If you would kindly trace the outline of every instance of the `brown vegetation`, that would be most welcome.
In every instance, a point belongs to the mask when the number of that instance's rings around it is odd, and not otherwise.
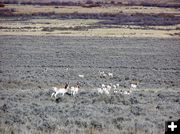
[[[2,3],[0,3],[0,8],[2,8],[6,6]]]
[[[124,5],[128,5],[133,6],[131,5],[137,6],[142,5],[140,6],[145,6],[166,7],[180,7],[180,2],[176,1],[169,0],[163,1],[165,0],[149,1],[148,2],[145,0],[130,0],[132,1],[126,0],[120,0],[122,1],[116,0],[112,0],[108,1],[108,0],[103,1],[89,0],[81,1],[83,0],[75,1],[65,1],[47,0],[42,2],[41,0],[32,1],[30,0],[16,0],[10,1],[12,0],[7,0],[3,2],[7,4],[23,4],[40,5],[48,5],[71,6],[76,6],[89,7],[94,7],[108,5],[117,5],[115,6]]]
[[[88,35],[117,36],[139,36],[139,35],[143,36],[160,37],[157,35],[162,35],[163,37],[180,36],[173,33],[178,33],[180,19],[179,15],[180,13],[177,8],[163,8],[155,7],[133,6],[116,6],[123,3],[118,3],[113,1],[109,2],[110,6],[106,6],[106,9],[101,2],[89,1],[83,4],[81,3],[76,3],[76,7],[71,1],[70,3],[64,2],[60,3],[64,6],[59,6],[58,3],[54,3],[55,6],[44,5],[42,6],[9,4],[4,8],[0,8],[0,16],[4,18],[9,17],[18,18],[18,22],[10,21],[10,23],[2,21],[1,34],[12,34],[11,32],[23,34],[25,33],[29,35],[34,34],[38,35],[42,33],[46,35],[81,35]],[[38,23],[37,20],[31,24],[29,22],[24,25],[21,20],[32,20],[38,17],[38,22],[42,19],[47,19],[46,25],[45,22]],[[95,20],[97,21],[87,24],[86,24],[86,20]],[[17,26],[8,25],[11,23],[16,23]],[[117,5],[112,7],[112,4]],[[63,23],[59,20],[64,20]]]

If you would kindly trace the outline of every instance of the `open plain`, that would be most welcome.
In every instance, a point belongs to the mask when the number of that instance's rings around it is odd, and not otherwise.
[[[50,0],[43,1],[39,0],[17,0],[10,1],[2,0],[0,3],[0,134],[110,134],[164,134],[165,128],[165,121],[180,119],[180,30],[180,3],[176,0],[155,0],[151,1],[139,0],[102,0],[82,1]],[[56,98],[51,96],[53,92],[52,87],[67,83],[74,87],[78,83],[80,87],[79,92],[73,96],[68,92],[62,97],[59,93]],[[100,94],[102,83],[108,87],[112,86],[112,90]],[[131,86],[134,81],[137,85],[137,89]]]
[[[89,134],[93,133],[97,134],[104,133],[110,134],[129,133],[151,133],[155,134],[164,133],[164,129],[165,121],[170,120],[177,120],[180,116],[180,84],[179,80],[180,72],[180,57],[179,53],[180,49],[179,45],[180,41],[178,39],[140,38],[122,38],[100,37],[68,37],[50,36],[46,37],[42,36],[0,36],[1,69],[0,72],[1,77],[0,88],[0,132],[5,133],[70,133],[84,133]],[[63,96],[59,95],[57,99],[51,98],[51,87],[55,84],[63,83],[67,82],[71,85],[80,82],[80,91],[75,97],[68,94]],[[113,83],[113,84],[120,83],[120,90],[130,90],[130,81],[137,80],[140,82],[138,88],[128,95],[112,92],[108,95],[104,94],[98,94],[95,89],[101,86],[102,83],[106,84]],[[111,72],[114,74],[112,78],[100,77],[98,71]],[[84,75],[84,77],[79,77],[79,75]]]

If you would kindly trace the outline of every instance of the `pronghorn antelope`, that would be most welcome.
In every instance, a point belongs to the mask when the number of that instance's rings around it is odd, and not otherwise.
[[[106,88],[103,89],[103,90],[105,94],[109,94],[110,93],[108,89]]]
[[[131,91],[124,91],[123,94],[128,95],[129,95],[133,92]]]
[[[113,89],[115,89],[119,88],[119,84],[114,84],[116,85],[112,85]]]
[[[109,77],[113,77],[113,73],[109,72],[108,75]]]
[[[76,86],[69,87],[71,88],[69,89],[71,94],[74,96],[75,95],[78,93],[80,87],[78,83]]]
[[[116,89],[118,87],[115,85],[113,85],[113,89]]]
[[[118,89],[120,85],[118,84],[116,84],[116,86]]]
[[[58,94],[62,94],[63,97],[64,95],[64,94],[68,92],[68,85],[66,82],[65,85],[55,86],[51,89],[54,91],[51,95],[51,97],[55,96],[55,98],[56,98]]]
[[[100,85],[103,86],[101,88],[97,88],[98,93],[101,94],[106,93],[104,94],[109,94],[111,89],[111,86],[109,85],[106,86],[105,84]]]
[[[112,84],[111,83],[107,85],[106,88],[105,93],[108,94],[109,94],[111,89],[112,89]]]
[[[97,88],[98,93],[101,94],[106,93],[104,94],[109,94],[109,90],[108,92],[107,88]]]
[[[99,94],[103,94],[103,92],[104,92],[102,88],[97,88],[97,90]]]
[[[111,77],[112,78],[113,77],[113,73],[110,72],[106,73],[104,71],[100,72],[102,71],[99,71],[100,78],[104,78]]]
[[[100,85],[103,87],[101,88],[105,88],[106,87],[105,84]]]
[[[131,83],[131,88],[135,89],[136,87],[137,89],[137,84],[135,84]]]
[[[102,71],[99,71],[100,78],[105,78],[107,75],[104,71],[100,72]]]
[[[79,74],[78,76],[81,78],[84,78],[84,75]]]
[[[131,89],[133,89],[137,88],[137,87],[139,83],[139,81],[136,81],[134,80],[132,81],[130,87],[131,85]]]
[[[112,87],[111,85],[113,84],[110,84],[106,86],[108,91],[110,91]]]
[[[119,89],[119,84],[114,84],[116,85],[112,85],[114,92],[115,93],[117,93]]]

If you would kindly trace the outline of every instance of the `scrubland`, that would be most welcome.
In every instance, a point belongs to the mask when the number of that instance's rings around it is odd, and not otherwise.
[[[50,134],[117,134],[121,133],[126,134],[163,134],[165,130],[165,121],[172,120],[178,120],[180,116],[180,54],[179,40],[180,18],[180,9],[172,5],[152,5],[148,3],[133,5],[128,4],[92,5],[92,4],[80,6],[71,5],[41,5],[1,4],[0,2],[0,133],[7,134]],[[64,83],[74,85],[78,82],[80,85],[80,91],[76,96],[72,96],[68,93],[63,96],[59,95],[56,99],[51,97],[52,91],[52,86]],[[111,91],[110,94],[98,94],[97,89],[103,84],[119,84],[118,90],[124,91],[131,90],[130,83],[135,80],[139,82],[138,87],[129,94],[123,94]],[[99,77],[99,71],[109,72],[113,73],[113,77]]]

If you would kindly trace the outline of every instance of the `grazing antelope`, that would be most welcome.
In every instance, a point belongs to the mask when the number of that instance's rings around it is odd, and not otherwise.
[[[125,96],[126,95],[129,95],[133,92],[131,91],[124,91]]]
[[[68,92],[68,85],[66,82],[65,85],[57,86],[53,87],[52,90],[54,91],[51,95],[51,97],[55,96],[55,99],[59,93],[60,94],[63,96],[64,96],[64,94]]]
[[[124,94],[123,90],[114,90],[114,93],[117,93]]]
[[[97,88],[97,90],[99,94],[103,94],[103,92],[104,92],[102,88]]]
[[[103,72],[99,71],[100,78],[106,78],[107,76],[107,74],[103,71],[101,71]]]
[[[136,80],[132,81],[130,85],[131,87],[131,89],[136,89],[139,83],[139,81],[134,81]]]
[[[103,87],[101,88],[105,88],[106,87],[105,84],[100,85]]]
[[[113,85],[113,89],[116,89],[118,87],[115,85]]]
[[[107,90],[111,90],[112,86],[111,88],[111,84],[110,84],[106,86],[107,88]]]
[[[113,77],[113,73],[110,73],[109,71],[108,75],[109,77]]]
[[[137,89],[137,84],[135,84],[131,83],[131,88],[135,89],[136,87]]]
[[[103,89],[103,90],[105,94],[109,94],[110,93],[108,89],[107,88]]]
[[[111,89],[111,84],[110,84],[106,86],[103,84],[102,85],[102,89],[105,94],[109,94]]]
[[[119,88],[119,84],[114,84],[116,85],[112,85],[114,92],[115,93],[119,92],[118,91],[117,89]]]
[[[101,84],[101,88],[97,88],[98,93],[101,94],[106,93],[104,94],[109,94],[110,86],[111,85],[107,86],[109,85],[106,86],[105,84]]]
[[[76,86],[72,86],[70,89],[70,91],[73,96],[77,94],[79,90],[80,87],[78,83]]]
[[[81,74],[77,75],[81,78],[84,78],[84,75],[79,75]]]

